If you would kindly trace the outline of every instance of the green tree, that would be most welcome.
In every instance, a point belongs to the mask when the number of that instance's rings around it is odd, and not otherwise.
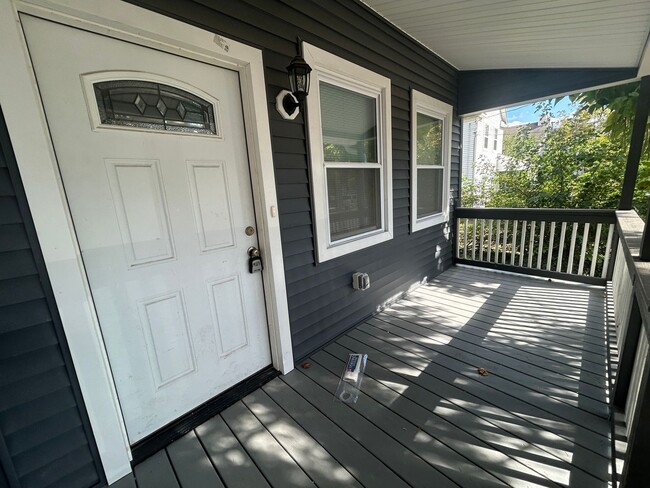
[[[480,171],[481,161],[477,162],[476,168],[480,181],[469,186],[469,194],[465,200],[467,186],[463,187],[463,205],[475,202],[488,207],[573,208],[611,208],[617,206],[625,164],[625,153],[616,142],[612,141],[605,126],[610,112],[606,109],[581,111],[574,115],[549,124],[542,140],[533,137],[525,126],[514,135],[508,148],[508,156],[502,163],[502,171],[486,170]]]
[[[605,110],[606,116],[602,127],[604,132],[615,146],[627,156],[640,88],[640,82],[626,84],[570,95],[571,101],[578,104],[578,113],[597,114]],[[634,207],[643,218],[647,214],[648,196],[650,189],[650,124],[647,124],[643,149],[633,202]],[[555,105],[560,99],[554,99],[546,102],[546,106]],[[602,171],[606,174],[612,169],[605,167]],[[622,176],[618,183],[620,188],[622,181]]]

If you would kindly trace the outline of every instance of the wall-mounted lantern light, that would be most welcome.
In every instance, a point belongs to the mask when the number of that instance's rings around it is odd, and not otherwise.
[[[300,104],[304,102],[309,92],[311,67],[305,61],[302,54],[302,41],[298,37],[298,44],[299,54],[293,58],[289,65],[287,66],[287,70],[291,91],[287,90],[283,90],[276,96],[276,108],[283,118],[291,120],[295,119],[299,112]]]

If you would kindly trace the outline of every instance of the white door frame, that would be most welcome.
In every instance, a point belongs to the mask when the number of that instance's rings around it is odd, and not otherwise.
[[[115,387],[64,190],[18,13],[26,13],[229,69],[239,71],[254,203],[257,219],[259,246],[264,258],[263,278],[273,366],[285,374],[294,367],[273,163],[263,62],[260,50],[118,0],[0,0],[0,65],[12,68],[0,70],[0,104],[4,114],[59,311],[108,482],[112,483],[130,472],[131,453]]]

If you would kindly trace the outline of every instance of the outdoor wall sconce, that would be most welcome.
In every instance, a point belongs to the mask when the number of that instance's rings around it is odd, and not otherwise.
[[[305,100],[309,92],[311,67],[304,61],[302,50],[302,41],[298,37],[298,44],[299,54],[294,57],[287,68],[287,70],[291,91],[285,90],[280,91],[276,98],[276,109],[284,119],[292,120],[296,118],[299,112],[299,107]]]

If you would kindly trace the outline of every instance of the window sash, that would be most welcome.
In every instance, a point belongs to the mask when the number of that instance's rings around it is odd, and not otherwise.
[[[444,200],[445,170],[444,166],[419,166],[418,164],[417,169],[418,174],[417,179],[418,190],[417,191],[416,214],[417,220],[420,220],[430,218],[442,214],[444,210]],[[425,210],[426,213],[420,213],[425,204],[423,196],[419,186],[421,181],[420,174],[423,171],[440,172],[438,187],[428,188],[429,191],[433,193],[433,199],[434,207],[432,211]]]
[[[310,143],[313,216],[317,262],[323,262],[392,239],[392,188],[391,87],[390,79],[304,42],[305,59],[312,67],[312,85],[314,89],[307,100],[307,114]],[[376,108],[377,162],[325,161],[319,85],[321,81],[372,97],[376,100]],[[372,188],[372,198],[366,196],[364,202],[373,202],[358,207],[368,214],[368,208],[372,208],[370,221],[371,227],[380,226],[376,229],[368,229],[362,221],[356,230],[349,236],[330,225],[330,190],[328,186],[328,173],[339,169],[349,171],[366,170],[379,176],[379,185],[365,182],[367,192]],[[379,199],[379,217],[377,220],[374,204]],[[349,159],[357,159],[357,153],[353,150]],[[368,125],[367,119],[361,127]],[[363,193],[363,186],[358,194]]]
[[[324,142],[325,138],[322,111],[322,99],[320,99],[320,125],[321,145],[323,157],[323,166],[327,216],[327,245],[331,247],[340,245],[385,231],[383,189],[384,191],[384,177],[382,169],[384,156],[382,151],[384,135],[382,131],[381,116],[381,92],[372,91],[346,83],[321,75],[318,80],[318,90],[320,95],[322,83],[326,83],[349,91],[375,99],[375,134],[376,156],[377,162],[343,161],[330,161],[325,159]],[[379,176],[375,194],[379,197],[378,206],[379,206],[377,219],[379,227],[365,226],[360,227],[358,232],[350,231],[348,235],[338,237],[334,236],[333,229],[337,223],[332,221],[329,180],[328,169],[346,169],[350,170],[367,169],[379,170]]]
[[[411,233],[443,223],[448,220],[449,204],[449,184],[451,148],[451,128],[453,113],[453,106],[424,94],[412,89],[411,112],[412,116],[411,125],[411,202],[410,206],[411,214]],[[442,150],[440,165],[421,164],[418,160],[417,142],[418,128],[417,122],[418,114],[422,114],[442,121]]]
[[[371,166],[361,164],[354,167],[338,165],[325,167],[325,179],[328,210],[327,228],[329,245],[338,245],[379,233],[384,231],[383,191],[383,172],[380,165],[375,164]],[[368,223],[355,229],[350,229],[346,234],[344,231],[332,232],[335,227],[345,228],[343,220],[333,220],[330,179],[330,174],[328,170],[348,172],[354,171],[376,172],[374,189],[368,188],[372,193],[371,197],[374,197],[375,202],[363,201],[356,197],[357,205],[366,206],[367,214],[359,215],[354,209],[353,203],[355,199],[353,189],[348,190],[348,195],[351,201],[346,212],[345,208],[338,210],[338,214],[350,220],[357,220],[361,222],[367,219]],[[363,204],[374,204],[374,210]],[[371,220],[376,221],[374,226]],[[335,237],[335,233],[340,235]]]

